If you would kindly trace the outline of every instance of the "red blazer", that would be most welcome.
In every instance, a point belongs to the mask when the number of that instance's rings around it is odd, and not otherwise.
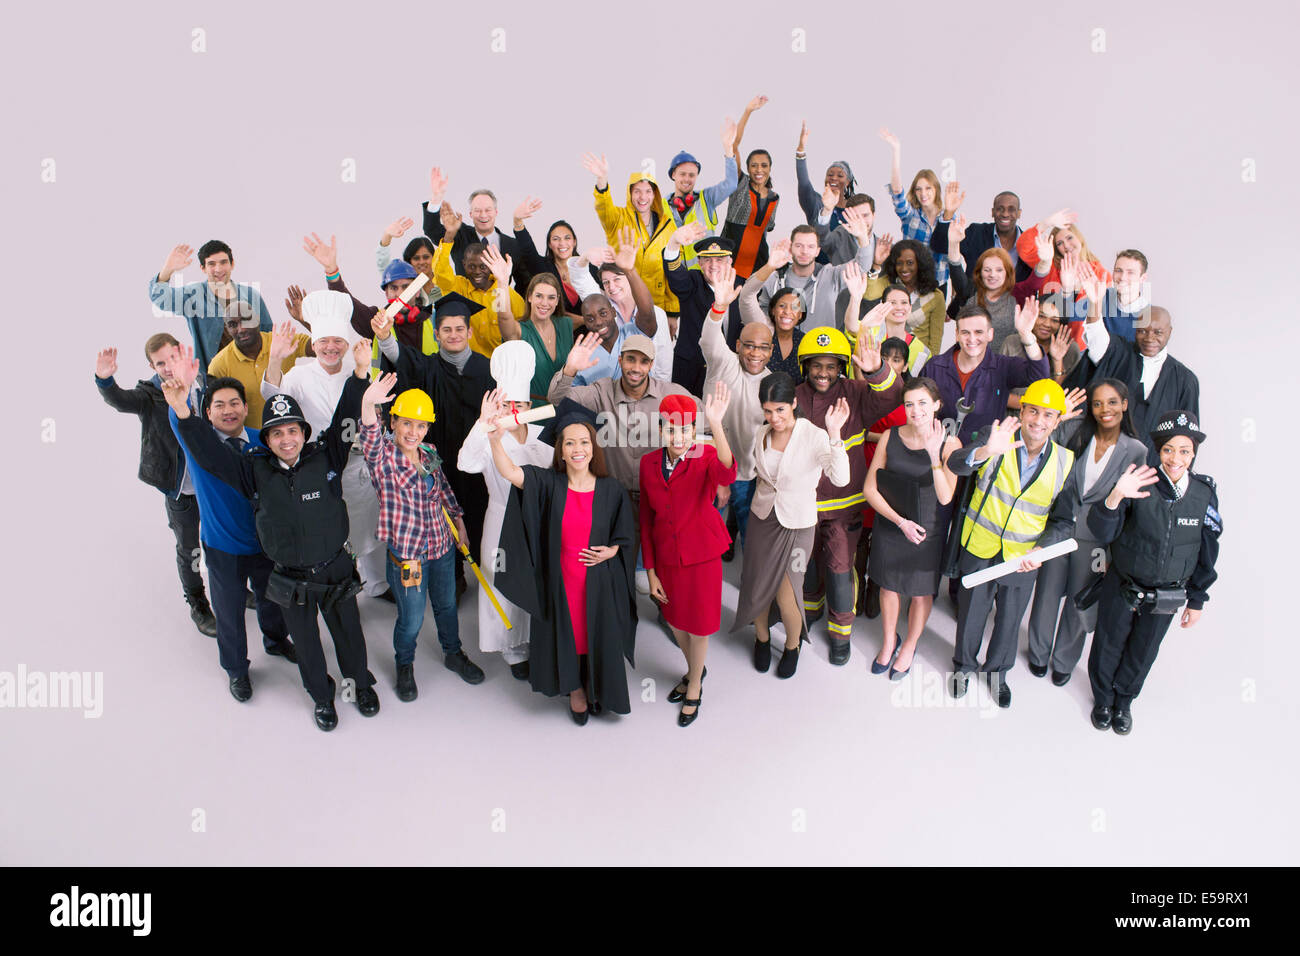
[[[734,456],[731,468],[724,468],[718,460],[716,451],[711,445],[697,444],[675,468],[666,483],[662,472],[663,449],[654,450],[640,459],[640,523],[643,564],[646,569],[656,568],[656,564],[689,566],[720,557],[730,546],[731,540],[722,518],[713,504],[717,486],[731,484],[736,478],[737,471]]]

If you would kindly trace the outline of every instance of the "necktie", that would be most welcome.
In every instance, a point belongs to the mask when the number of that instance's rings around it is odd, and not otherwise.
[[[238,436],[231,436],[226,439],[227,444],[238,452],[242,454],[243,440]]]

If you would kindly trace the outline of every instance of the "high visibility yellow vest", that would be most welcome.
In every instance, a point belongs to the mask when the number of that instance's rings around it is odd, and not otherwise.
[[[696,201],[682,217],[682,226],[698,221],[704,225],[710,235],[716,234],[718,223],[717,210],[708,207],[702,191],[698,195]],[[694,243],[682,246],[682,253],[687,267],[697,267],[697,259]],[[671,221],[673,210],[668,200],[664,200],[665,212]]]
[[[1052,504],[1068,477],[1074,458],[1071,452],[1049,440],[1045,460],[1037,476],[1028,488],[1021,488],[1018,450],[986,462],[977,474],[976,485],[962,528],[962,546],[974,556],[988,559],[1001,555],[1004,561],[1022,557],[1034,547],[1045,528]],[[999,464],[994,474],[993,466],[998,460]]]

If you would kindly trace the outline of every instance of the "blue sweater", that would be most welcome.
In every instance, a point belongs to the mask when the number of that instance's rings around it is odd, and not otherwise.
[[[194,485],[200,513],[200,537],[204,545],[229,554],[246,555],[261,553],[262,548],[256,533],[252,503],[240,492],[203,469],[193,458],[181,435],[176,414],[169,407],[168,412],[170,424],[184,453]],[[244,451],[261,446],[257,431],[246,427],[245,436],[248,442]]]

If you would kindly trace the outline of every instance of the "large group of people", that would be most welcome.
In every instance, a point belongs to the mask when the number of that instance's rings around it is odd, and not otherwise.
[[[777,678],[791,679],[821,617],[830,665],[846,665],[860,617],[881,619],[868,671],[905,681],[946,577],[956,619],[948,693],[961,698],[978,672],[998,707],[1009,707],[1023,620],[1028,613],[1028,671],[1065,686],[1093,636],[1087,663],[1095,728],[1129,734],[1133,707],[1170,624],[1195,625],[1214,579],[1221,522],[1213,480],[1192,470],[1203,435],[1196,374],[1169,354],[1173,317],[1150,300],[1146,254],[1124,247],[1108,271],[1064,208],[1021,230],[1021,197],[1008,190],[994,195],[989,222],[966,222],[962,187],[923,167],[905,181],[898,136],[881,129],[889,151],[888,196],[901,228],[891,237],[846,160],[829,164],[819,190],[810,177],[805,123],[793,156],[801,222],[777,237],[779,153],[739,150],[762,96],[721,127],[722,161],[678,150],[663,184],[642,167],[613,195],[607,157],[584,154],[604,243],[583,245],[566,219],[530,234],[541,200],[526,196],[503,232],[495,192],[474,187],[458,212],[442,167],[432,168],[420,235],[397,247],[417,219],[400,215],[383,229],[376,248],[376,286],[340,275],[338,239],[308,235],[302,248],[323,271],[310,291],[290,286],[278,317],[255,287],[234,281],[235,252],[223,241],[174,246],[148,286],[156,311],[186,322],[190,345],[163,330],[143,344],[151,376],[129,389],[117,384],[117,349],[99,351],[94,380],[107,404],[141,419],[140,479],[162,491],[183,593],[197,629],[215,638],[232,697],[252,698],[245,616],[253,608],[266,652],[297,664],[320,730],[337,726],[336,689],[319,633],[322,618],[333,640],[345,695],[367,717],[379,711],[357,597],[392,603],[396,698],[411,702],[427,598],[446,668],[471,685],[486,679],[460,642],[460,614],[476,614],[480,653],[501,653],[513,677],[566,702],[573,721],[630,712],[628,681],[639,617],[652,614],[681,651],[685,672],[669,694],[684,728],[700,717],[710,638],[752,627],[754,669],[769,672],[779,626]],[[724,625],[723,570],[740,552],[739,599]],[[182,286],[174,280],[196,260],[205,278]],[[477,578],[476,601],[460,603]]]

